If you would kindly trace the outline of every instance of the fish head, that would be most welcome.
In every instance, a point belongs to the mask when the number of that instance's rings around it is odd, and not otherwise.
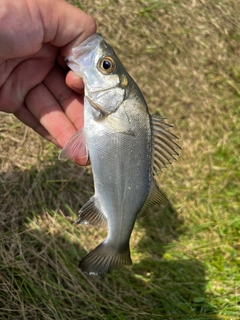
[[[129,77],[114,51],[110,45],[105,42],[100,34],[93,34],[77,47],[72,49],[72,53],[66,60],[69,67],[79,76],[83,78],[85,89],[85,97],[95,109],[97,109],[101,115],[108,115],[116,111],[124,100],[126,96],[126,92],[128,88]]]

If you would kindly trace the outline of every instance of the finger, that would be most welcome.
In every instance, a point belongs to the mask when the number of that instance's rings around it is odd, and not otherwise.
[[[46,87],[48,89],[64,111],[77,130],[81,129],[83,126],[83,100],[82,96],[74,92],[66,85],[65,80],[65,75],[59,67],[54,67],[45,79],[44,84]]]
[[[56,146],[60,147],[60,145],[58,143],[40,123],[29,111],[26,106],[23,106],[17,110],[14,114],[18,119],[26,125],[33,129],[33,130],[46,139],[50,141],[56,145]]]
[[[15,113],[17,109],[21,108],[24,103],[25,97],[28,92],[42,81],[53,67],[58,50],[49,44],[44,44],[39,52],[30,58],[25,60],[19,60],[19,64],[10,72],[7,78],[4,82],[1,88],[0,93],[1,110]]]
[[[69,71],[67,74],[65,81],[66,81],[67,86],[76,92],[80,94],[84,94],[84,84],[82,78],[81,78],[74,73],[73,71]]]
[[[76,129],[63,111],[59,104],[55,99],[47,88],[42,84],[40,84],[30,91],[26,97],[26,105],[28,109],[32,114],[41,124],[49,133],[52,138],[56,140],[58,145],[62,148],[70,138],[76,133]]]
[[[44,30],[44,37],[43,42],[51,42],[55,46],[62,47],[61,54],[65,57],[70,54],[72,48],[78,45],[82,42],[88,37],[92,34],[96,32],[96,24],[92,16],[91,16],[79,9],[68,3],[64,1],[56,1],[51,5],[48,0],[42,0],[42,4],[39,8]],[[51,16],[51,19],[48,18]]]

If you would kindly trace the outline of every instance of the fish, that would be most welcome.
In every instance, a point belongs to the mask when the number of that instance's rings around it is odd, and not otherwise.
[[[148,206],[157,203],[164,203],[168,201],[157,185],[156,180],[158,173],[178,156],[180,147],[174,140],[178,138],[168,130],[170,126],[161,118],[150,114],[145,100],[139,88],[123,66],[113,49],[103,38],[97,33],[92,35],[79,45],[72,49],[71,53],[66,59],[66,63],[71,70],[83,79],[84,85],[84,126],[67,143],[59,155],[59,159],[66,159],[70,158],[75,161],[87,153],[86,162],[90,159],[94,183],[94,194],[80,210],[76,223],[109,228],[106,239],[79,261],[79,266],[82,271],[90,275],[103,275],[122,266],[132,264],[129,243],[137,215]]]

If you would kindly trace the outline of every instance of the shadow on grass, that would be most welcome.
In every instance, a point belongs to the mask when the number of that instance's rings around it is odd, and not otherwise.
[[[141,261],[133,266],[133,272],[139,274],[149,272],[149,280],[142,281],[142,285],[148,287],[150,283],[151,289],[147,295],[152,304],[152,314],[159,314],[163,313],[171,318],[178,319],[218,319],[216,315],[216,310],[208,303],[205,291],[207,282],[206,277],[205,267],[203,263],[195,259],[188,259],[179,253],[176,254],[172,248],[184,231],[183,221],[179,218],[177,213],[171,204],[161,210],[156,210],[145,215],[144,219],[140,219],[140,223],[146,229],[146,234],[137,246],[139,250],[143,249],[147,250],[149,257]]]
[[[135,319],[180,319],[193,320],[210,319],[215,320],[220,319],[217,315],[217,311],[209,302],[205,290],[207,284],[205,267],[203,263],[195,259],[184,259],[183,255],[181,259],[172,256],[171,249],[184,231],[183,221],[178,216],[171,204],[161,209],[157,205],[138,217],[138,225],[145,229],[145,234],[137,245],[138,252],[147,252],[147,258],[141,259],[139,263],[134,263],[131,270],[117,270],[108,277],[117,284],[118,290],[124,287],[126,292],[120,294],[121,300],[137,310],[139,316]],[[117,313],[120,319],[124,319],[126,314]],[[107,280],[111,287],[111,280]],[[96,280],[89,279],[91,282]],[[106,295],[105,289],[103,294]]]
[[[66,219],[79,209],[88,199],[93,189],[92,177],[86,174],[82,176],[81,170],[75,166],[56,163],[42,170],[34,169],[27,171],[14,171],[11,175],[1,174],[1,197],[2,208],[0,212],[1,243],[2,249],[0,256],[0,275],[2,280],[0,290],[0,310],[6,319],[137,319],[218,319],[213,307],[208,303],[205,288],[207,283],[204,264],[196,260],[175,259],[170,256],[166,248],[178,240],[180,235],[184,232],[183,223],[171,205],[161,209],[156,206],[146,212],[138,218],[137,223],[140,228],[145,229],[145,234],[136,246],[136,250],[140,252],[147,252],[147,257],[134,264],[132,268],[117,270],[103,278],[85,276],[77,267],[80,257],[85,254],[85,250],[80,244],[64,234],[64,230],[70,235],[74,227],[69,229],[69,224],[58,222],[67,230],[54,229],[55,221],[58,217],[56,211],[62,211],[67,215],[59,220]],[[45,222],[45,227],[41,229],[37,226],[29,228],[30,223],[39,215]],[[80,226],[83,233],[89,236],[89,229],[93,230],[93,246],[97,243],[94,229]],[[50,212],[49,216],[44,216],[46,211]],[[54,219],[50,218],[53,211]],[[53,228],[51,233],[48,229]]]

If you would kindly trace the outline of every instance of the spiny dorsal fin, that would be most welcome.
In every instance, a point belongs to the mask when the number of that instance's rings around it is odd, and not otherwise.
[[[95,196],[91,197],[87,203],[80,209],[78,218],[76,222],[76,223],[81,224],[87,224],[95,226],[98,226],[106,228],[107,226],[107,220],[103,213],[102,214],[101,208],[98,206]]]
[[[153,154],[153,161],[152,165],[153,171],[153,175],[156,175],[163,168],[168,164],[172,164],[171,160],[176,160],[174,156],[179,156],[179,154],[176,150],[181,148],[173,140],[178,138],[166,129],[172,126],[167,124],[161,119],[155,116],[151,116],[151,120],[153,139],[152,143],[153,147],[152,156]]]

